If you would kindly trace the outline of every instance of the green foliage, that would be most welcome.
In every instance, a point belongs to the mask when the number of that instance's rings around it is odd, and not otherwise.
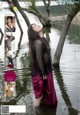
[[[35,1],[37,0],[26,0],[29,2],[33,5],[35,6]]]
[[[26,53],[27,54],[23,54],[25,55],[21,57],[20,60],[23,68],[27,68],[31,67],[31,62],[32,60],[30,54]]]
[[[35,11],[33,12],[37,12],[36,4],[34,3],[38,0],[26,0],[31,4],[29,6],[30,10]]]

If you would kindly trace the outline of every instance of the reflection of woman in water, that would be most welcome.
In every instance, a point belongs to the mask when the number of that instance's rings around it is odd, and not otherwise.
[[[35,101],[34,106],[39,106],[42,98],[44,99],[46,105],[50,106],[54,106],[57,105],[57,99],[55,90],[53,80],[52,69],[51,58],[50,49],[49,45],[47,41],[44,37],[42,30],[43,29],[39,26],[35,24],[34,24],[30,25],[30,26],[28,30],[29,43],[32,56],[32,83],[35,96]]]
[[[51,108],[43,105],[37,108],[35,108],[36,115],[56,115],[57,107],[52,108],[54,107]]]
[[[7,21],[5,27],[5,32],[15,32],[15,25],[14,18],[12,16],[8,16],[7,19]]]

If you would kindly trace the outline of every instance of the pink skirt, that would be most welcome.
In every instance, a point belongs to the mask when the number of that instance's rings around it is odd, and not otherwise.
[[[43,94],[44,98],[45,104],[49,106],[53,106],[57,105],[57,98],[54,86],[53,77],[52,73],[49,74],[45,76],[48,78],[46,80],[42,80],[41,76],[37,75],[39,76],[32,77],[32,83],[34,92],[35,98],[38,98],[42,96]]]

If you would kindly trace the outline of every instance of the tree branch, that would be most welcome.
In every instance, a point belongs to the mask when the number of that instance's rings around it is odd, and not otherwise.
[[[24,19],[28,27],[30,24],[28,17],[26,15],[23,11],[17,0],[12,0],[12,1],[19,11]]]
[[[47,19],[49,16],[49,12],[50,0],[47,1],[48,3],[47,2],[46,4],[46,0],[43,0],[43,1],[45,8]]]
[[[43,20],[45,20],[45,16],[44,18],[42,15],[31,10],[26,8],[22,8],[23,10],[29,13],[31,13],[38,17],[40,21],[42,24],[43,25],[45,25]]]

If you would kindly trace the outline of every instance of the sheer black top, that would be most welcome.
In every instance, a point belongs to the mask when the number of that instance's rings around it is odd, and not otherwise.
[[[52,71],[51,59],[50,48],[48,43],[46,39],[44,38],[40,38],[42,39],[36,39],[33,44],[32,47],[32,57],[33,61],[32,72],[32,76],[40,75],[42,75],[40,76],[45,75]]]

